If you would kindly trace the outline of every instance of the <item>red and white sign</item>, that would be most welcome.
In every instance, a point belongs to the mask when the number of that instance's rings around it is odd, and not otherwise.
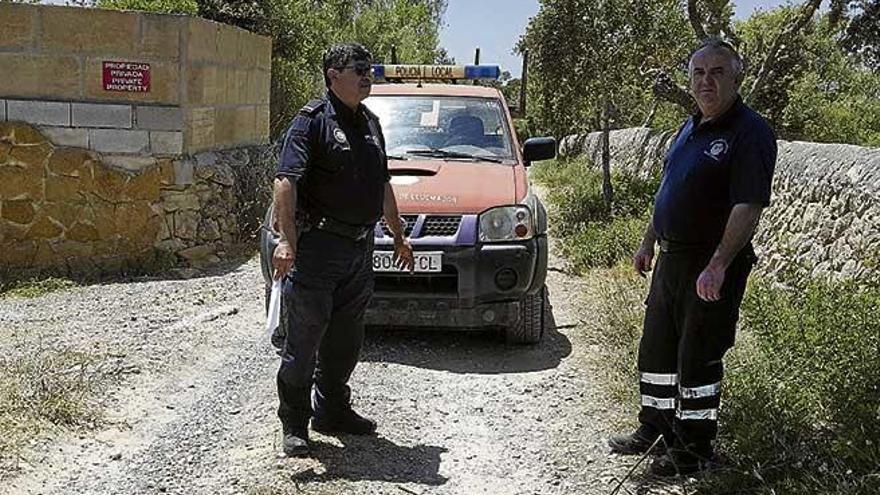
[[[141,63],[110,61],[103,61],[103,89],[107,91],[114,91],[144,93],[150,91],[151,77],[150,64]]]

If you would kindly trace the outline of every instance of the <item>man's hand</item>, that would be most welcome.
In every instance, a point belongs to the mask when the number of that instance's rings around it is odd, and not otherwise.
[[[696,289],[699,299],[709,302],[714,302],[721,299],[721,291],[725,278],[725,269],[709,264],[700,274],[696,283]]]
[[[405,268],[412,273],[414,269],[414,261],[412,249],[408,239],[402,235],[400,236],[395,236],[394,243],[394,250],[393,259],[395,266]]]
[[[295,248],[286,240],[281,240],[274,250],[272,262],[274,269],[273,280],[279,280],[291,269],[294,263],[296,255]]]
[[[634,255],[632,260],[634,268],[641,277],[646,277],[646,273],[652,270],[652,261],[654,254],[653,246],[647,247],[643,245],[639,249]]]

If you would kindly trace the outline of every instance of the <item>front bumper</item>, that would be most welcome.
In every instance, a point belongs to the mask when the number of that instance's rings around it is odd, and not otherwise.
[[[493,244],[459,245],[442,245],[428,240],[412,239],[413,250],[443,251],[443,271],[438,274],[397,274],[375,273],[376,285],[373,299],[366,312],[365,323],[369,325],[417,327],[436,327],[470,329],[514,325],[519,317],[520,300],[526,295],[536,293],[544,284],[547,266],[547,238],[542,235],[526,241]],[[376,250],[391,249],[390,239],[376,238]]]

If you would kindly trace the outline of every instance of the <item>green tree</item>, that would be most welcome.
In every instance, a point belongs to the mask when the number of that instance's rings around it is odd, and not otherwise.
[[[607,148],[609,129],[640,125],[657,117],[658,104],[650,92],[655,70],[671,66],[680,65],[692,38],[678,0],[542,0],[540,11],[530,22],[518,46],[519,51],[530,50],[530,62],[528,96],[532,105],[530,114],[540,130],[559,137],[570,133],[602,129],[606,137],[603,164],[604,177],[603,188],[606,206],[610,211],[613,195]]]

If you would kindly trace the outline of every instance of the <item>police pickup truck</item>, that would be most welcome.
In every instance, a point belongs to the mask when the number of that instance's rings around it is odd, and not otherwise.
[[[510,111],[499,89],[467,84],[450,84],[448,80],[498,78],[500,69],[492,65],[448,66],[375,65],[372,69],[376,83],[364,104],[380,118],[384,133],[392,184],[414,253],[415,272],[403,272],[392,263],[393,241],[384,221],[375,226],[373,268],[375,275],[375,293],[364,320],[369,325],[412,328],[499,329],[513,343],[538,343],[544,334],[545,322],[547,254],[547,218],[545,209],[529,184],[526,169],[532,162],[555,157],[556,145],[554,138],[533,138],[520,145],[513,128]],[[272,230],[269,211],[262,237],[261,261],[267,285],[271,284],[271,259],[277,235]]]

